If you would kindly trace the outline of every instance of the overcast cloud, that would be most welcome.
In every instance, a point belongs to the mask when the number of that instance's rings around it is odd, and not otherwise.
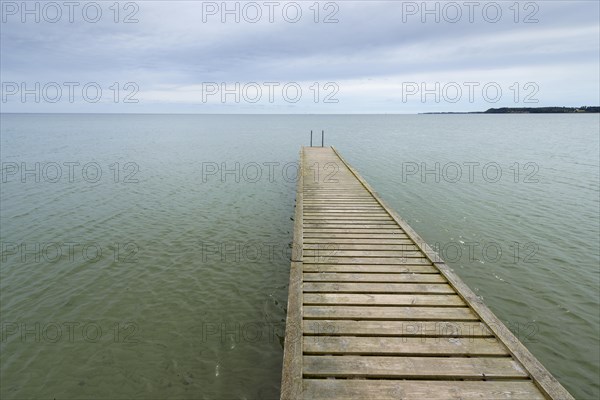
[[[600,10],[598,0],[577,2],[567,1],[507,2],[461,2],[325,1],[265,2],[136,1],[119,3],[118,13],[113,1],[79,2],[69,6],[64,2],[28,2],[25,10],[22,2],[2,1],[1,48],[2,112],[276,113],[408,113],[434,111],[470,111],[505,106],[599,105],[600,101]]]

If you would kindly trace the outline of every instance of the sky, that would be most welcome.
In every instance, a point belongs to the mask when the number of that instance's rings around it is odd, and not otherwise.
[[[96,113],[355,113],[360,114],[480,111],[493,107],[579,106],[600,104],[600,9],[598,1],[320,1],[122,1],[2,1],[0,30],[2,95],[1,112]]]

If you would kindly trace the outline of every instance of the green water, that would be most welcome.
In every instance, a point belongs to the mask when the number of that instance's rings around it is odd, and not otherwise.
[[[431,245],[440,248],[445,259],[576,398],[591,399],[600,396],[599,369],[599,115],[246,116],[139,115],[2,115],[1,152],[3,171],[1,190],[1,398],[138,398],[275,399],[279,394],[289,266],[289,247],[292,237],[296,171],[299,147],[308,143],[309,130],[326,130],[326,144],[332,144]]]

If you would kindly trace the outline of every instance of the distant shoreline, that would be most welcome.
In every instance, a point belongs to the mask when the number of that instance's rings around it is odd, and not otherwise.
[[[233,115],[248,116],[352,116],[378,116],[401,115],[438,115],[491,114],[595,114],[600,113],[600,106],[584,106],[582,107],[563,107],[513,108],[506,107],[502,108],[491,108],[485,111],[461,111],[439,112],[422,112],[400,113],[385,112],[369,113],[267,113],[245,112],[228,113],[224,112],[209,112],[211,113],[193,112],[88,112],[30,112],[0,111],[0,116],[15,115],[116,115],[120,116],[127,115],[141,115],[139,116],[162,115],[219,116],[229,116]]]
[[[584,106],[580,107],[530,107],[512,108],[508,107],[496,108],[491,108],[485,111],[467,112],[426,112],[420,114],[545,114],[584,113],[600,113],[600,106]]]

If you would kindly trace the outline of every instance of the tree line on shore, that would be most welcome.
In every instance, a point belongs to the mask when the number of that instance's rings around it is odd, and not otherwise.
[[[509,107],[495,108],[490,108],[483,113],[494,114],[517,113],[600,113],[600,106],[583,106],[581,107],[538,107],[532,108],[528,107],[514,108]]]

